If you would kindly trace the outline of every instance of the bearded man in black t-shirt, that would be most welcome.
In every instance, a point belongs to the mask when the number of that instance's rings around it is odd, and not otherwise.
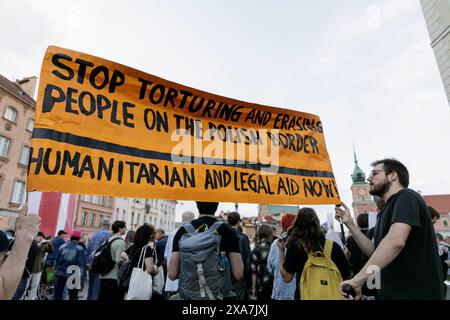
[[[443,299],[443,283],[434,231],[428,209],[422,197],[416,192],[407,188],[409,184],[409,174],[407,168],[401,163],[394,159],[384,159],[372,163],[373,169],[368,179],[371,195],[380,197],[387,203],[378,215],[372,242],[362,233],[350,217],[350,209],[343,203],[344,210],[336,206],[336,218],[341,219],[350,231],[361,250],[370,258],[358,274],[353,279],[341,282],[341,292],[345,298],[346,294],[342,289],[344,285],[349,284],[355,291],[357,300],[361,295],[361,287],[372,274],[374,269],[381,270],[381,274],[378,295],[378,299]]]

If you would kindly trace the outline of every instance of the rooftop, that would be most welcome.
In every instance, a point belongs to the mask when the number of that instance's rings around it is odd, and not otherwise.
[[[298,206],[292,206],[274,205],[268,204],[267,207],[267,209],[270,214],[274,214],[291,213],[297,214],[299,209]]]
[[[36,105],[36,101],[23,90],[18,83],[14,82],[11,81],[6,78],[0,74],[0,88],[2,88],[27,104],[32,107],[35,108]]]
[[[355,150],[354,153],[354,157],[355,167],[352,175],[351,175],[353,182],[354,186],[356,184],[367,184],[366,180],[366,176],[365,174],[359,166]]]
[[[450,194],[446,194],[448,195],[424,195],[423,197],[427,205],[431,206],[437,211],[440,213],[450,213]]]

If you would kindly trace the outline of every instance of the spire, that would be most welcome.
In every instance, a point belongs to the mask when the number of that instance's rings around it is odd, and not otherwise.
[[[365,182],[366,177],[365,174],[360,167],[359,167],[356,153],[354,145],[353,144],[354,159],[355,165],[353,173],[351,176],[353,181],[353,183],[361,182]]]

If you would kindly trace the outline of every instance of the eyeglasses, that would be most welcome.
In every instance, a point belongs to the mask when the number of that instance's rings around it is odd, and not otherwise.
[[[374,177],[378,172],[385,172],[385,170],[372,170],[368,178],[369,178],[369,179]]]

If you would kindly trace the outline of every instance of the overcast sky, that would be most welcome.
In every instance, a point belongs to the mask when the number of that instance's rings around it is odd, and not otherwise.
[[[121,63],[160,77],[202,90],[245,101],[317,114],[323,122],[327,146],[342,199],[351,204],[351,174],[354,168],[352,144],[356,149],[360,166],[368,176],[371,161],[386,157],[395,157],[404,163],[410,171],[412,189],[419,190],[425,195],[450,193],[449,154],[450,112],[419,3],[415,0],[291,1],[91,1],[15,1],[3,1],[0,16],[0,73],[12,80],[31,75],[38,76],[46,46],[55,45],[94,55]],[[240,204],[240,210],[245,216],[256,215],[256,205]],[[184,201],[177,207],[178,218],[183,210],[194,207],[193,203]],[[333,210],[332,206],[316,207],[324,221],[324,214]],[[220,209],[234,209],[233,204],[223,204]]]

